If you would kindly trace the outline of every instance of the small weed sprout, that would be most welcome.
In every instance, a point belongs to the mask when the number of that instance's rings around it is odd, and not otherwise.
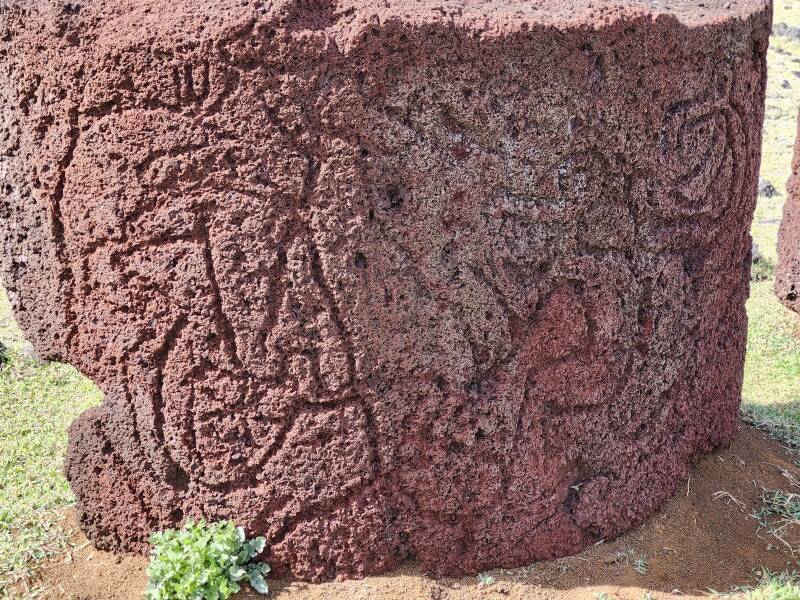
[[[147,600],[224,600],[240,590],[240,582],[246,580],[258,593],[267,594],[268,588],[264,577],[270,570],[268,564],[250,561],[265,548],[265,538],[258,537],[248,541],[243,529],[230,521],[208,523],[202,519],[197,522],[187,521],[182,529],[165,531],[152,534],[150,541],[153,547],[147,572],[148,582],[146,593]]]
[[[775,264],[773,261],[765,257],[761,257],[752,262],[750,280],[753,282],[769,281],[774,278]]]
[[[594,599],[597,600],[611,600],[610,596],[605,592],[596,592],[598,593],[594,593]]]
[[[496,578],[491,575],[484,573],[479,573],[477,577],[481,586],[493,586],[496,582]]]
[[[635,572],[641,575],[646,575],[648,571],[648,562],[646,557],[643,556],[636,559],[632,562],[632,566]]]
[[[605,563],[611,565],[620,565],[626,563],[630,561],[634,554],[634,549],[628,549],[626,550],[620,550],[615,553],[605,560]]]

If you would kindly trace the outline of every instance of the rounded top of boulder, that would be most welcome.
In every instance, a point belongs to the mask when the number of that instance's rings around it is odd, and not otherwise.
[[[191,0],[173,0],[167,3],[153,0],[87,0],[83,3],[59,1],[47,4],[47,9],[78,18],[97,33],[92,38],[102,40],[104,46],[124,46],[167,38],[190,44],[236,27],[261,22],[287,29],[298,35],[308,32],[321,32],[345,46],[377,26],[392,23],[415,27],[443,24],[470,31],[479,36],[498,37],[533,28],[550,27],[558,30],[579,29],[600,29],[642,20],[671,19],[682,26],[700,27],[737,19],[745,19],[770,7],[771,0],[412,0],[211,0],[201,3]]]

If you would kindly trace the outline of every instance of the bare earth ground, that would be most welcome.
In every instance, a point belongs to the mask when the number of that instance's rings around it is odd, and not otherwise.
[[[490,571],[496,583],[481,586],[477,578],[430,579],[411,564],[386,576],[315,585],[292,581],[271,581],[270,598],[283,600],[372,599],[390,600],[531,599],[657,599],[695,597],[751,584],[754,572],[763,567],[774,571],[793,570],[794,561],[788,549],[765,530],[760,530],[752,515],[764,490],[789,489],[792,484],[783,471],[800,479],[800,471],[780,444],[745,424],[730,447],[701,459],[688,479],[662,511],[639,528],[614,541],[601,544],[572,557],[513,570]],[[47,598],[79,600],[139,600],[146,584],[146,557],[119,556],[95,550],[74,526],[74,514],[68,513],[65,527],[72,527],[74,550],[45,565],[39,584],[48,591]],[[264,598],[242,592],[237,600]],[[646,573],[637,573],[636,564],[643,571],[641,559],[646,561]]]

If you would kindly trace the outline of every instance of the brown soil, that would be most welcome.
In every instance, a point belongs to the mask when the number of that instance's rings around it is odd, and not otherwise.
[[[800,477],[800,471],[780,444],[745,425],[730,447],[701,459],[675,497],[668,502],[663,511],[641,527],[611,542],[603,543],[570,557],[513,570],[492,571],[496,584],[481,587],[476,578],[434,579],[426,576],[412,563],[388,575],[348,581],[314,584],[285,580],[271,582],[270,598],[283,600],[372,599],[391,600],[527,599],[593,599],[603,591],[611,598],[641,599],[646,589],[657,599],[697,596],[712,590],[726,590],[751,583],[754,571],[762,566],[777,571],[797,568],[792,555],[765,531],[758,531],[756,520],[751,517],[763,489],[791,489],[782,469]],[[139,600],[145,585],[146,558],[115,555],[95,550],[74,525],[74,515],[70,513],[64,522],[75,531],[72,551],[44,567],[40,583],[47,591],[47,598],[79,600]],[[645,575],[635,572],[632,560],[645,556],[649,566]],[[242,593],[236,600],[252,600],[260,596]],[[736,501],[728,497],[714,498],[716,492],[728,492]]]

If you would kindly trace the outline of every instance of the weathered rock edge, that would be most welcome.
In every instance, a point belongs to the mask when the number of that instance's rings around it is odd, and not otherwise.
[[[795,312],[800,312],[800,302],[798,302],[798,293],[800,293],[800,110],[798,110],[798,125],[792,165],[792,172],[787,183],[787,197],[784,203],[782,220],[779,228],[777,248],[778,259],[775,274],[774,290],[779,300],[787,307]]]
[[[147,2],[90,0],[82,2],[8,2],[0,11],[0,157],[3,278],[21,326],[43,356],[72,363],[101,386],[106,400],[72,424],[66,469],[85,532],[100,548],[146,552],[149,531],[178,524],[185,516],[230,517],[269,540],[268,562],[308,580],[379,573],[414,555],[431,572],[456,574],[562,556],[640,523],[671,494],[694,457],[730,440],[736,431],[745,344],[751,222],[756,193],[771,7],[760,1],[665,2],[661,13],[634,2],[502,2],[338,2]]]

